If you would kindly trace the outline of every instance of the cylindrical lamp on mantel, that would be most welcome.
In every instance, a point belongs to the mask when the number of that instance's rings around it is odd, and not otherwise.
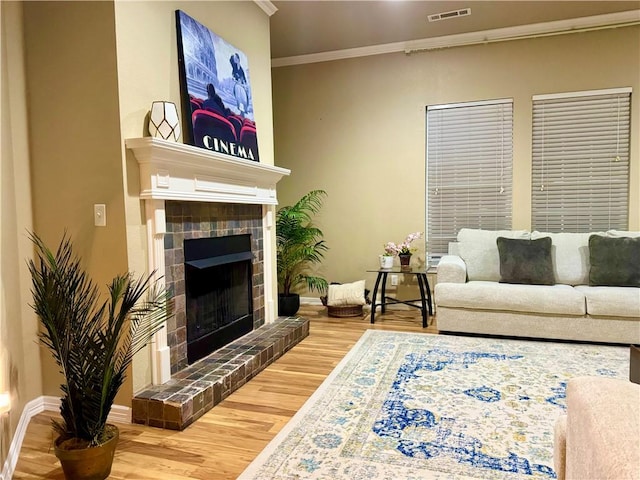
[[[151,136],[167,140],[176,141],[179,139],[181,131],[177,109],[174,103],[166,101],[154,101],[150,110],[149,123],[148,129]]]

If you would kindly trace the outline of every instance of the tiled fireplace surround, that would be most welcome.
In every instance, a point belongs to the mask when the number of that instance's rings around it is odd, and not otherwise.
[[[170,349],[170,362],[172,375],[187,367],[186,315],[185,308],[185,280],[183,243],[185,239],[216,237],[243,234],[251,234],[251,249],[253,254],[252,267],[253,329],[263,326],[265,319],[264,296],[262,210],[261,205],[253,205],[189,202],[165,202],[166,218],[166,232],[164,237],[165,271],[166,287],[174,299],[176,311],[175,316],[169,321],[167,331],[167,342]]]
[[[270,205],[276,205],[275,184],[288,170],[215,154],[195,147],[149,138],[126,140],[127,148],[132,150],[140,166],[141,197],[146,204],[149,258],[148,267],[164,274],[166,287],[174,297],[175,315],[155,340],[151,353],[154,384],[135,394],[132,404],[132,422],[181,431],[308,335],[309,321],[301,318],[275,318],[270,280],[270,267],[276,259],[264,258],[269,251],[270,231],[273,221],[273,210]],[[253,331],[191,365],[187,365],[184,259],[183,240],[193,238],[217,237],[237,234],[250,234],[252,251]]]

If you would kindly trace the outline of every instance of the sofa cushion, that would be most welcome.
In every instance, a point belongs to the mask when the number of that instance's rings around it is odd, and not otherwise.
[[[631,237],[633,238],[640,237],[640,231],[627,231],[613,230],[609,230],[606,232],[606,236],[613,237]]]
[[[640,320],[640,288],[630,287],[579,286],[574,287],[586,297],[587,312],[589,315],[600,316],[627,317]]]
[[[518,284],[551,285],[555,284],[551,254],[551,239],[547,237],[534,240],[520,239],[513,239],[498,237],[497,242],[500,264],[500,282]]]
[[[533,285],[511,284],[483,281],[470,281],[464,284],[454,283],[437,283],[435,289],[435,298],[437,306],[486,310],[509,311],[546,314],[586,315],[585,299],[583,294],[571,286],[558,284],[552,286],[542,285]]]
[[[589,237],[594,233],[572,233],[568,232],[556,233],[551,233],[535,231],[531,235],[532,240],[547,237],[551,238],[552,242],[551,252],[555,279],[556,283],[560,283],[568,285],[587,285],[589,282]]]
[[[589,240],[590,268],[589,285],[594,286],[600,285],[607,286],[629,286],[640,287],[640,237],[633,238],[629,237],[612,237],[596,235],[592,235]]]
[[[500,279],[500,269],[499,254],[497,244],[497,237],[529,239],[529,232],[522,230],[496,230],[496,231],[476,229],[472,229],[462,228],[457,235],[459,253],[460,257],[464,260],[467,268],[467,275],[469,280],[485,280],[498,282]]]

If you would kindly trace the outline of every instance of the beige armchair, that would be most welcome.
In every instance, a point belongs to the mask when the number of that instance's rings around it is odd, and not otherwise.
[[[560,417],[555,425],[554,454],[554,466],[559,480],[586,480],[591,479],[606,480],[640,479],[640,385],[628,381],[601,377],[578,377],[570,380],[567,386],[567,414]]]

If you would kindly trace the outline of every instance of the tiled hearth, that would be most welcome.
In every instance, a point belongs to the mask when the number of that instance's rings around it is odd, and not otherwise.
[[[302,318],[280,317],[275,322],[261,326],[197,362],[174,374],[167,383],[149,387],[135,396],[132,403],[132,421],[135,423],[176,430],[184,429],[244,384],[306,337],[309,333],[309,321]]]

